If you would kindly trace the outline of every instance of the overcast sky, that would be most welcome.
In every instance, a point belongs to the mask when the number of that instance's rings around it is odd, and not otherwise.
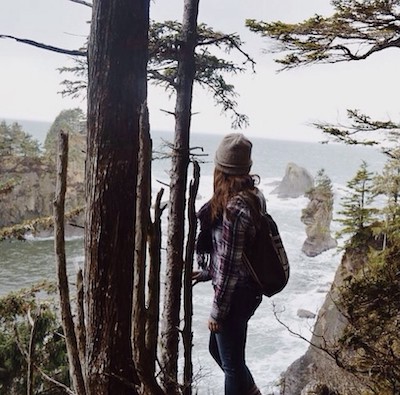
[[[249,72],[229,79],[239,93],[239,111],[248,114],[251,126],[244,132],[251,136],[297,140],[321,140],[320,134],[308,124],[314,121],[340,122],[345,120],[346,108],[358,109],[378,118],[397,120],[399,115],[398,94],[400,87],[398,73],[400,62],[400,51],[390,50],[372,57],[367,61],[333,65],[318,65],[285,72],[277,73],[278,65],[273,62],[274,54],[263,53],[269,47],[268,43],[244,27],[245,18],[252,18],[266,21],[281,20],[287,22],[299,22],[315,14],[329,15],[331,11],[330,0],[200,0],[199,22],[204,22],[215,29],[228,33],[239,33],[246,43],[244,48],[256,61],[256,74]],[[60,75],[57,69],[63,66],[73,64],[68,56],[49,52],[4,39],[0,41],[0,118],[43,120],[52,122],[61,110],[76,107],[87,108],[83,100],[62,98],[58,92],[62,89],[60,83],[66,76]],[[90,8],[65,0],[1,0],[0,5],[0,34],[12,35],[70,49],[77,49],[83,44],[89,31]],[[193,132],[225,133],[230,131],[231,119],[222,114],[213,104],[211,96],[197,88],[194,95],[193,112],[199,113],[193,117],[192,128]],[[173,111],[174,103],[159,88],[149,88],[149,101],[152,128],[158,130],[173,130],[173,119],[159,109]],[[160,21],[170,19],[181,20],[183,0],[153,0],[151,4],[151,18]]]

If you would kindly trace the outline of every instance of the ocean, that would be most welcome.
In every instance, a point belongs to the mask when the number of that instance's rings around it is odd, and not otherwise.
[[[281,373],[295,360],[304,354],[308,346],[306,342],[291,334],[277,321],[275,314],[294,331],[309,339],[316,319],[304,319],[297,316],[298,309],[305,309],[317,314],[324,300],[341,259],[341,253],[336,250],[327,251],[314,258],[307,257],[300,250],[306,237],[305,226],[300,219],[302,210],[308,203],[308,198],[281,199],[271,192],[284,175],[287,164],[293,162],[305,168],[314,176],[322,168],[331,180],[335,195],[334,219],[340,207],[340,199],[346,192],[346,184],[355,174],[364,159],[368,163],[370,172],[381,171],[385,161],[384,157],[377,149],[361,147],[350,147],[331,143],[324,145],[317,143],[271,140],[259,138],[250,138],[253,143],[253,172],[261,177],[260,188],[266,196],[268,209],[277,222],[291,265],[291,276],[287,287],[280,293],[269,299],[265,297],[262,303],[249,323],[246,355],[249,367],[263,394],[278,393],[276,387]],[[0,243],[0,296],[44,278],[55,278],[53,240],[29,237],[26,242],[8,241]],[[196,284],[193,291],[194,305],[193,330],[195,384],[199,395],[219,395],[223,393],[223,375],[208,353],[208,335],[207,322],[212,300],[212,289],[209,283]],[[217,135],[192,134],[191,147],[203,147],[191,153],[200,153],[201,173],[199,192],[196,204],[198,208],[211,197],[212,189],[213,155],[222,137]],[[67,259],[70,273],[74,274],[76,266],[83,266],[83,238],[74,238],[67,241]],[[153,192],[154,196],[168,179],[169,164],[167,160],[154,160],[153,165]],[[173,134],[160,132],[153,135],[154,150],[162,151],[163,140],[170,141]],[[166,243],[167,211],[163,217],[163,243]],[[331,228],[333,233],[339,229],[339,224],[333,220]],[[162,199],[168,201],[168,190]],[[190,166],[189,179],[193,172]]]

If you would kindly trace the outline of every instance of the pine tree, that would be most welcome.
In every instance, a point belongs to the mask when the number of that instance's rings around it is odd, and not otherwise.
[[[8,156],[12,155],[20,157],[38,157],[40,154],[40,150],[38,141],[36,140],[29,134],[24,131],[21,125],[15,122],[10,125],[3,121],[0,124],[0,156]]]
[[[376,195],[382,195],[386,197],[386,205],[381,209],[384,219],[384,221],[379,231],[383,233],[385,238],[385,247],[387,242],[393,241],[396,239],[400,239],[400,162],[400,150],[398,148],[391,153],[395,154],[387,161],[381,174],[376,176],[374,180],[374,191]]]
[[[370,235],[369,226],[373,224],[377,219],[378,209],[371,207],[375,196],[373,192],[373,173],[368,171],[367,163],[363,161],[355,176],[346,184],[349,189],[349,193],[342,198],[342,210],[338,213],[344,217],[338,219],[337,221],[341,223],[343,227],[336,236],[350,235],[351,239],[345,243],[355,246],[355,244],[362,243],[364,239]]]
[[[331,179],[329,177],[325,172],[325,169],[320,169],[317,173],[317,174],[314,181],[315,182],[315,186],[313,189],[317,190],[318,192],[330,197],[333,199],[333,192]]]
[[[400,48],[400,31],[398,27],[400,16],[400,4],[398,0],[331,0],[333,12],[330,16],[314,15],[303,21],[298,23],[279,21],[270,22],[251,19],[246,20],[246,26],[252,31],[268,39],[269,47],[267,51],[279,54],[275,61],[281,66],[281,70],[288,70],[308,65],[319,64],[332,64],[336,63],[360,61],[382,53]],[[358,109],[349,109],[347,113],[348,122],[337,125],[323,122],[317,122],[313,124],[330,138],[336,141],[348,144],[383,145],[381,135],[386,138],[392,136],[398,141],[400,134],[400,123],[392,120],[375,120]]]
[[[11,139],[9,127],[5,121],[0,122],[0,157],[10,155],[12,151],[12,141]]]

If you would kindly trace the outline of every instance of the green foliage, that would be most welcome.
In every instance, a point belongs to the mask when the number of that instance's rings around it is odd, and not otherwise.
[[[400,31],[398,27],[400,16],[400,2],[391,0],[332,0],[334,11],[331,17],[324,17],[316,15],[300,23],[291,24],[278,21],[270,23],[250,19],[246,21],[247,27],[252,31],[274,40],[277,44],[271,51],[283,55],[275,61],[282,65],[282,71],[305,65],[320,63],[334,63],[346,61],[362,60],[377,52],[390,48],[400,48]],[[400,135],[400,124],[392,121],[375,121],[358,110],[348,110],[348,125],[336,125],[318,122],[313,124],[332,139],[346,144],[381,145],[385,147],[384,138],[398,142]],[[382,148],[390,155],[392,148]]]
[[[46,158],[54,162],[55,162],[57,149],[57,140],[59,132],[62,130],[70,135],[86,135],[86,121],[85,116],[83,112],[80,108],[75,108],[61,111],[52,124],[46,137],[44,145]],[[72,146],[70,151],[74,149]]]
[[[298,66],[319,63],[335,63],[339,62],[364,59],[374,53],[392,47],[400,47],[400,32],[398,28],[398,22],[400,18],[400,1],[386,0],[333,0],[334,14],[328,18],[320,15],[316,15],[300,23],[292,24],[284,23],[280,21],[269,23],[252,19],[246,20],[246,25],[252,31],[275,40],[279,45],[275,51],[283,54],[282,58],[275,60],[282,65],[283,70],[293,68]]]
[[[400,393],[400,341],[398,336],[400,328],[399,312],[400,308],[400,224],[399,217],[400,171],[399,156],[394,155],[387,163],[382,173],[373,178],[364,162],[356,176],[347,184],[353,193],[346,197],[343,213],[347,214],[347,219],[343,220],[345,227],[342,232],[346,231],[353,236],[347,244],[346,252],[353,262],[366,262],[359,270],[346,278],[341,288],[337,305],[348,322],[342,337],[330,353],[335,358],[337,363],[347,371],[351,372],[364,379],[373,394],[388,395],[396,395]],[[387,204],[379,210],[367,207],[378,194],[386,196]],[[378,221],[375,217],[377,212],[383,213],[384,221]],[[392,153],[399,153],[397,149]]]
[[[331,213],[333,208],[334,198],[333,194],[332,183],[330,179],[326,174],[324,168],[318,171],[316,176],[314,180],[314,187],[307,191],[305,195],[307,197],[311,200],[316,200],[322,204],[325,212],[327,213]],[[315,216],[315,205],[310,205],[302,210],[302,218],[313,217]],[[327,229],[321,229],[320,232],[322,234],[327,232]]]
[[[34,370],[33,379],[33,393],[38,394],[47,394],[60,395],[66,393],[53,384],[42,377],[40,370],[54,379],[67,385],[69,384],[68,367],[65,343],[57,314],[56,306],[52,296],[57,289],[54,283],[42,282],[29,289],[25,289],[8,294],[0,299],[0,394],[19,395],[27,392],[27,379],[28,361],[31,361]]]
[[[74,80],[68,79],[63,80],[61,83],[64,87],[61,93],[64,96],[70,96],[73,98],[77,98],[81,96],[86,96],[85,92],[87,88],[88,74],[87,61],[87,57],[76,56],[74,59],[75,66],[71,67],[63,67],[58,69],[61,74],[65,73],[69,74],[73,74],[76,78]],[[87,42],[84,48],[79,49],[83,52],[87,52]]]
[[[11,157],[17,158],[17,162],[22,162],[26,160],[32,160],[40,162],[40,155],[41,153],[38,141],[34,139],[31,135],[23,131],[22,127],[18,123],[8,124],[3,120],[0,124],[0,195],[8,193],[18,184],[18,180],[10,176],[5,169],[6,168],[5,164],[9,159]]]
[[[326,197],[333,205],[333,193],[332,184],[331,180],[327,174],[326,174],[324,169],[320,169],[317,173],[317,174],[314,180],[314,186],[311,190],[306,193],[306,197],[307,196],[314,194],[318,194],[317,195]]]
[[[241,127],[248,124],[248,117],[237,111],[236,92],[233,85],[226,82],[226,75],[234,75],[245,71],[247,62],[254,66],[254,62],[241,48],[242,42],[237,34],[226,34],[216,31],[204,24],[199,24],[195,57],[196,70],[195,75],[195,83],[211,92],[216,104],[221,107],[221,111],[232,114],[232,127]],[[174,94],[176,87],[177,67],[180,54],[179,48],[182,24],[175,21],[166,21],[161,23],[152,21],[150,25],[149,36],[149,49],[148,78],[151,83],[162,87],[170,94]],[[76,65],[72,68],[64,68],[60,71],[72,73],[78,78],[74,81],[67,80],[63,82],[65,88],[63,94],[75,96],[86,89],[87,69],[87,62],[81,58],[76,58]],[[234,50],[239,52],[244,58],[241,65],[217,56],[218,52],[229,54]]]
[[[386,204],[381,210],[384,220],[379,228],[376,228],[376,232],[384,234],[389,243],[393,240],[400,239],[400,157],[400,150],[398,148],[391,153],[393,153],[392,157],[387,161],[381,174],[377,175],[374,180],[374,193],[377,195],[383,195],[386,199]]]
[[[34,139],[31,135],[23,131],[22,127],[17,123],[13,123],[9,126],[4,120],[0,124],[0,158],[3,156],[32,157],[38,157],[40,154],[40,150],[38,141]]]
[[[233,114],[233,127],[240,127],[248,123],[247,117],[236,111],[237,103],[234,99],[237,95],[233,85],[226,83],[224,75],[244,72],[246,63],[255,63],[240,49],[242,42],[237,34],[226,34],[216,31],[204,24],[199,24],[195,57],[196,70],[195,75],[195,82],[212,93],[215,101],[222,109],[222,113],[227,111]],[[150,32],[150,53],[148,74],[151,82],[164,87],[168,91],[173,92],[176,87],[177,68],[179,57],[179,41],[181,33],[182,25],[175,21],[168,21],[161,23],[152,22]],[[242,66],[214,55],[219,51],[229,54],[233,50],[237,50],[243,55],[244,61]]]
[[[368,116],[362,113],[358,110],[347,110],[348,123],[344,125],[334,125],[329,123],[319,122],[313,123],[313,126],[320,130],[325,134],[333,141],[343,143],[350,145],[381,146],[384,153],[391,157],[395,154],[396,149],[400,136],[400,124],[390,121],[379,121],[373,120]]]
[[[399,312],[400,304],[400,243],[398,239],[382,252],[378,252],[372,248],[369,257],[369,263],[356,275],[348,278],[341,290],[338,306],[347,319],[348,324],[338,345],[336,356],[345,369],[365,378],[370,384],[374,393],[382,395],[395,395],[400,393],[400,341],[398,336],[400,328]]]
[[[368,171],[366,162],[363,162],[356,174],[354,178],[347,183],[350,192],[342,198],[342,209],[338,214],[344,216],[336,221],[342,223],[343,227],[337,236],[350,235],[350,239],[346,242],[346,246],[352,245],[354,247],[361,243],[362,244],[369,235],[368,227],[373,223],[377,221],[377,217],[378,209],[372,207],[374,196],[372,189],[373,182],[372,173]]]

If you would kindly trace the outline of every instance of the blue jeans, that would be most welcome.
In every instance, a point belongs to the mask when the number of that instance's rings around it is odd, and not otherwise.
[[[254,380],[245,362],[245,349],[247,333],[247,325],[249,320],[261,302],[262,298],[258,291],[248,288],[236,288],[232,296],[232,302],[228,316],[223,322],[221,331],[217,333],[211,332],[209,344],[209,352],[224,372],[225,378],[225,395],[245,395],[254,385]]]

